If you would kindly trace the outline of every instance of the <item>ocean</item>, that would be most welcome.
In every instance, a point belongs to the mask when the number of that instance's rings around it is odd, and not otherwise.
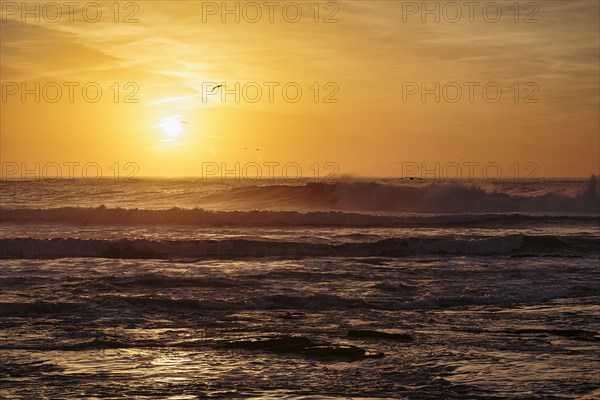
[[[338,398],[453,399],[600,399],[600,198],[597,179],[534,179],[491,181],[410,181],[398,179],[278,180],[245,181],[190,178],[141,178],[125,180],[100,179],[1,181],[0,196],[0,397],[8,399],[189,399],[212,398],[317,399]]]

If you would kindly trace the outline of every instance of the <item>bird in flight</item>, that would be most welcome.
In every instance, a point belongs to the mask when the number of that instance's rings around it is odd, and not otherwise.
[[[223,87],[225,85],[221,84],[219,85],[217,85],[212,88],[209,92],[210,93],[212,93],[219,88]]]
[[[188,122],[184,121],[180,121],[180,124],[190,124]]]

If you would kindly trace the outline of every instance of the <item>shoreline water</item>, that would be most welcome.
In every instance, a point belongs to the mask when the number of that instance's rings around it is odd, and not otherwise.
[[[599,214],[587,208],[593,198],[587,180],[515,184],[490,191],[454,185],[392,186],[380,183],[330,185],[205,187],[199,192],[195,183],[150,181],[129,185],[77,183],[68,191],[60,184],[2,184],[0,215],[0,328],[4,334],[0,345],[2,394],[8,398],[263,398],[321,398],[500,399],[595,398],[600,387],[597,377],[600,333]],[[399,212],[392,201],[407,190],[436,197],[431,204],[444,205],[446,200],[462,198],[459,213]],[[470,203],[495,200],[495,212],[467,212]],[[498,205],[507,201],[522,211],[498,212]],[[246,208],[234,207],[246,201]]]

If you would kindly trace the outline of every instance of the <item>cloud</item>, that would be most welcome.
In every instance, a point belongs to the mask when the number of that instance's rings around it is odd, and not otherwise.
[[[2,80],[15,79],[25,80],[51,76],[61,76],[70,77],[75,76],[81,71],[109,66],[115,63],[117,59],[100,50],[79,41],[75,36],[50,27],[8,20],[2,24],[2,38],[0,42],[2,54],[2,65],[7,75],[3,74]]]

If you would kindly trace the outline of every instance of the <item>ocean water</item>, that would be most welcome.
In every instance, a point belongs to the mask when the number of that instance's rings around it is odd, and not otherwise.
[[[600,399],[600,198],[596,179],[556,179],[486,182],[439,182],[386,179],[246,182],[188,179],[2,181],[0,189],[0,398],[13,399],[122,399],[279,398],[518,399]]]

